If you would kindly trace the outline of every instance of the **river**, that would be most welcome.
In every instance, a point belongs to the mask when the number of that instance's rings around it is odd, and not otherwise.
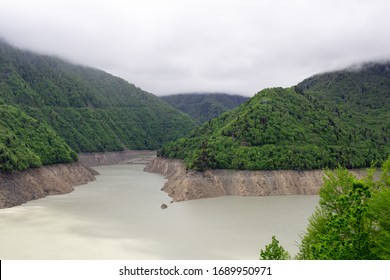
[[[282,245],[294,256],[298,250],[296,244],[318,202],[318,196],[223,197],[172,203],[166,193],[159,191],[166,180],[160,175],[143,172],[144,165],[128,165],[103,166],[94,168],[102,175],[97,176],[97,180],[86,185],[76,187],[74,192],[64,195],[50,196],[15,207],[0,210],[0,259],[183,259],[258,259],[260,250],[271,241],[272,235],[276,235]],[[168,209],[161,209],[161,203],[168,204]]]

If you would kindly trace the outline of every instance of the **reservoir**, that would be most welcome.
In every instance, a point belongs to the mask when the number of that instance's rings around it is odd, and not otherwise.
[[[172,203],[169,196],[160,190],[166,180],[160,175],[143,172],[144,164],[125,164],[125,165],[103,166],[95,168],[100,174],[95,181],[85,185],[75,187],[75,191],[64,195],[50,196],[15,207],[0,210],[0,259],[183,259],[258,259],[260,250],[270,243],[272,235],[276,236],[282,246],[294,256],[298,250],[299,237],[306,228],[308,221],[318,202],[318,196],[221,197]],[[168,209],[161,209],[162,203],[168,205]]]

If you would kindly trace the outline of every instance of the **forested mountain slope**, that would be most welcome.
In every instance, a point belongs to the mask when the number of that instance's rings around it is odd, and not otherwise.
[[[298,84],[294,89],[298,92],[303,92],[317,99],[330,112],[351,126],[356,129],[356,133],[363,134],[367,139],[378,137],[390,137],[390,63],[370,63],[345,70],[316,75],[305,80]],[[387,139],[383,139],[385,143]]]
[[[155,96],[140,89],[122,79],[118,78],[99,70],[73,65],[56,58],[36,54],[16,49],[4,43],[0,43],[0,98],[7,104],[16,106],[32,117],[48,123],[75,151],[89,152],[121,150],[125,148],[132,149],[156,149],[163,143],[183,135],[194,127],[194,121],[186,115],[173,108]]]
[[[195,119],[200,123],[203,123],[213,118],[221,115],[221,114],[238,106],[250,98],[238,95],[232,95],[220,93],[190,93],[186,94],[178,94],[159,97],[174,107],[183,112],[191,116]]]
[[[314,76],[291,88],[274,88],[262,90],[247,102],[194,130],[189,137],[166,144],[159,152],[160,156],[171,158],[180,158],[185,160],[189,168],[199,170],[219,168],[256,170],[265,169],[311,169],[328,167],[333,168],[340,164],[350,168],[367,167],[373,161],[381,163],[390,152],[390,112],[389,108],[390,80],[389,64],[370,64],[358,69],[341,71]]]
[[[140,89],[122,79],[118,78],[99,70],[73,65],[53,57],[38,55],[31,52],[22,51],[0,41],[0,171],[20,170],[45,164],[78,160],[76,152],[93,152],[114,151],[126,149],[157,149],[163,143],[184,135],[195,127],[195,121],[185,114],[175,109],[155,96]]]
[[[42,165],[63,162],[71,162],[77,160],[77,155],[48,125],[30,117],[17,108],[9,105],[2,104],[0,100],[0,171],[9,172],[13,170],[22,170],[31,167],[38,167]]]

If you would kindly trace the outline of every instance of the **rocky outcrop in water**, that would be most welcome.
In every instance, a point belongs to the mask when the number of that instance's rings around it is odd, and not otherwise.
[[[44,197],[48,195],[69,193],[73,190],[73,186],[85,184],[96,179],[97,172],[79,163],[72,163],[70,164],[59,164],[44,166],[39,168],[29,169],[22,171],[18,171],[8,174],[0,173],[0,208],[5,208],[19,205],[28,201]]]
[[[200,172],[186,170],[185,166],[183,161],[169,159],[157,158],[145,168],[146,172],[159,173],[167,177],[167,181],[163,186],[162,190],[168,193],[173,199],[173,201],[180,201],[228,195],[247,196],[289,195],[313,195],[317,194],[323,182],[324,171],[320,170],[301,171],[291,170],[259,171],[212,170]],[[360,171],[354,171],[359,175]]]

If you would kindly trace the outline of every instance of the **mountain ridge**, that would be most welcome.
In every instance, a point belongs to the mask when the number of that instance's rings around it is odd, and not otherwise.
[[[185,159],[188,168],[197,170],[216,169],[242,169],[253,170],[294,169],[303,170],[323,168],[333,168],[340,164],[350,168],[368,167],[372,161],[380,164],[390,152],[389,142],[390,138],[390,72],[386,71],[388,64],[374,64],[360,72],[341,71],[312,76],[291,88],[276,88],[264,89],[240,106],[205,124],[191,132],[190,136],[164,145],[157,154],[163,157]]]
[[[184,112],[192,117],[200,123],[203,123],[209,120],[222,114],[223,113],[236,107],[244,102],[250,98],[239,95],[222,93],[210,93],[204,92],[202,93],[188,93],[176,94],[163,96],[159,97],[177,109]]]
[[[38,55],[32,52],[19,50],[6,43],[2,42],[0,46],[0,102],[5,105],[12,106],[27,116],[53,129],[56,135],[65,141],[64,148],[71,149],[75,152],[93,152],[116,151],[127,149],[157,149],[163,143],[177,138],[184,135],[195,126],[195,122],[187,115],[175,109],[152,94],[144,91],[122,79],[97,69],[71,64],[55,57],[43,55]],[[24,133],[23,127],[11,126],[12,134]],[[14,167],[19,170],[27,168],[31,165],[15,164]],[[14,155],[19,148],[23,150],[28,143],[24,143],[16,149]],[[0,138],[0,144],[4,145],[5,140]],[[41,158],[47,155],[42,154],[36,155]],[[31,166],[39,165],[32,162]],[[72,160],[78,160],[76,155]],[[12,169],[8,167],[2,171]],[[20,157],[19,162],[24,160]],[[54,158],[58,155],[52,154]]]

